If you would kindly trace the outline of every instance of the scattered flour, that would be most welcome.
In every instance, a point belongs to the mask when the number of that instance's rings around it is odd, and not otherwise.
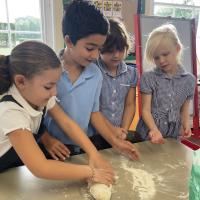
[[[167,197],[167,199],[173,199],[188,200],[189,198],[189,194],[187,190],[187,184],[186,186],[182,185],[182,181],[187,182],[187,179],[184,173],[179,170],[181,168],[185,168],[186,170],[186,162],[182,161],[178,161],[173,163],[173,164],[166,163],[162,163],[162,168],[158,170],[150,168],[141,164],[140,167],[135,167],[138,166],[133,163],[135,162],[131,162],[126,158],[122,156],[120,158],[120,167],[129,173],[128,175],[130,176],[131,173],[132,179],[129,178],[130,183],[132,184],[132,188],[135,193],[136,193],[140,200],[154,200],[159,196]],[[176,173],[177,179],[175,179],[174,174],[175,173]],[[182,179],[182,180],[177,177],[182,177],[186,180]],[[176,189],[176,185],[180,189],[178,190]]]
[[[148,200],[152,198],[155,195],[156,191],[154,179],[154,177],[153,175],[148,173],[148,172],[141,169],[136,169],[132,167],[128,167],[127,162],[124,158],[121,163],[121,168],[122,168],[127,171],[131,173],[133,180],[133,191],[137,192],[141,200]]]

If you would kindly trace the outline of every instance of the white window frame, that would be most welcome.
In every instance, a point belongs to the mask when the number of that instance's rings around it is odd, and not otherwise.
[[[52,0],[40,0],[40,9],[42,25],[42,40],[52,48],[54,49],[54,38],[55,40],[54,31],[54,8],[53,10],[54,1]]]
[[[63,12],[63,1],[61,0],[40,0],[41,17],[42,23],[42,33],[43,41],[47,44],[57,52],[58,52],[64,47],[64,43],[62,33],[62,28],[61,24]]]

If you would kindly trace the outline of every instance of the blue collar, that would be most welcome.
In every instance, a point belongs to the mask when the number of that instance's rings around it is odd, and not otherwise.
[[[171,77],[167,76],[167,74],[161,69],[157,67],[154,69],[154,71],[156,74],[157,75],[162,77],[165,78],[169,79],[174,78],[180,78],[184,76],[187,76],[188,75],[188,71],[187,73],[184,68],[180,66],[178,70],[174,76],[170,78]]]
[[[106,74],[112,77],[113,77],[113,76],[108,69],[104,62],[101,58],[99,58],[96,63],[97,63],[98,67]],[[127,72],[127,66],[125,62],[123,61],[118,65],[117,70],[117,75],[115,76],[118,76],[126,72]]]
[[[86,66],[76,81],[73,85],[73,88],[81,84],[87,80],[87,79],[91,79],[92,77],[96,75],[96,70],[94,68],[96,65],[93,63],[91,63],[87,66]],[[64,69],[63,65],[62,67],[62,71],[63,75],[67,76],[69,80],[69,78],[68,71]]]

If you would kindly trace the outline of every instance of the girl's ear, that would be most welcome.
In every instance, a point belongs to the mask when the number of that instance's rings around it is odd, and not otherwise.
[[[73,44],[71,40],[67,34],[64,39],[65,41],[66,46],[69,48],[70,48],[74,45]]]
[[[25,88],[26,84],[26,79],[23,75],[17,74],[19,75],[15,75],[14,78],[14,82],[17,87],[18,88],[22,89]]]
[[[181,48],[179,44],[178,43],[176,47],[178,54],[180,52]]]

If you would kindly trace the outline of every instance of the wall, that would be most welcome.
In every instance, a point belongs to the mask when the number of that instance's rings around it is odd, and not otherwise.
[[[64,42],[62,34],[62,25],[61,25],[63,13],[63,5],[62,0],[55,0],[57,1],[53,1],[54,7],[54,41],[55,39],[54,49],[56,52],[57,54],[64,46]]]

